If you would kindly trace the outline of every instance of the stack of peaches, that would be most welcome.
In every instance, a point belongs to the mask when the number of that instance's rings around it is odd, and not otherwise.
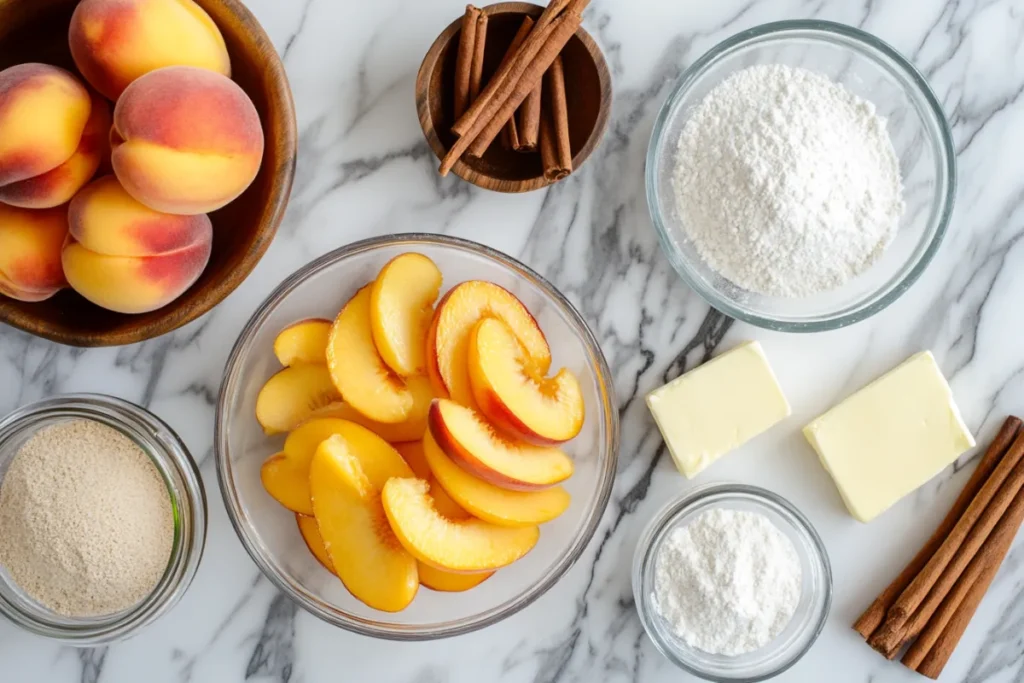
[[[68,285],[94,304],[121,313],[144,313],[169,304],[196,281],[209,260],[213,238],[209,213],[233,201],[254,180],[262,160],[264,141],[259,115],[250,99],[231,78],[231,65],[223,37],[211,18],[191,0],[83,0],[74,11],[69,33],[71,53],[84,82],[67,70],[40,63],[21,64],[0,71],[0,293],[24,301],[42,301]]]
[[[276,357],[285,367],[266,382],[256,400],[256,417],[267,434],[287,433],[282,450],[263,464],[260,475],[268,493],[297,516],[299,530],[314,555],[363,603],[379,610],[398,612],[410,604],[421,584],[437,591],[467,591],[532,550],[539,538],[539,525],[560,516],[570,505],[570,494],[560,485],[573,473],[573,462],[558,446],[578,435],[584,421],[584,402],[578,379],[566,368],[549,377],[552,355],[545,336],[524,304],[506,289],[484,280],[456,284],[434,307],[442,285],[442,273],[427,256],[407,252],[393,259],[346,303],[335,320],[303,320],[281,331],[273,344]]]

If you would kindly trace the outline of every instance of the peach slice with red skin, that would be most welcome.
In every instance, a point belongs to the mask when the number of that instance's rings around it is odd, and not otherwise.
[[[432,260],[422,254],[410,252],[395,257],[382,268],[372,286],[371,301],[371,316],[373,337],[376,347],[386,364],[397,374],[404,377],[424,374],[426,366],[426,337],[433,315],[433,305],[438,296],[442,281],[442,274]]]
[[[280,331],[275,339],[273,347],[275,356],[282,365],[291,366],[306,364],[326,365],[326,350],[331,327],[331,321],[324,319],[305,319],[292,324]]]
[[[401,611],[411,603],[419,586],[417,562],[401,545],[390,527],[382,505],[380,493],[363,466],[371,459],[366,453],[358,454],[358,446],[338,435],[327,439],[318,447],[310,465],[309,475],[314,513],[323,542],[337,575],[352,595],[374,609],[391,612]],[[401,475],[409,470],[399,456],[401,466],[390,473],[391,480],[402,481]]]
[[[498,432],[476,411],[446,399],[437,399],[431,405],[428,421],[430,434],[443,452],[465,470],[490,483],[506,489],[525,491],[547,488],[568,479],[573,471],[573,462],[565,453],[554,447],[535,445],[513,440]]]
[[[263,464],[260,471],[261,481],[266,491],[277,501],[286,508],[297,513],[311,516],[313,511],[308,473],[308,467],[299,467],[282,452],[269,457]]]
[[[513,491],[501,488],[480,479],[465,471],[444,454],[428,431],[423,440],[424,456],[439,486],[435,489],[432,482],[431,491],[440,510],[441,491],[445,492],[458,506],[474,516],[491,523],[504,526],[534,526],[553,520],[564,512],[570,505],[571,496],[562,486],[556,486],[537,491]]]
[[[439,396],[448,397],[465,405],[474,405],[468,367],[469,342],[473,327],[481,318],[494,317],[506,323],[523,345],[537,372],[542,375],[547,374],[551,361],[550,348],[536,321],[525,306],[509,291],[493,283],[482,281],[468,281],[458,285],[448,292],[437,305],[427,338],[428,374]]]
[[[325,365],[298,365],[293,367],[286,367],[270,377],[261,389],[256,399],[256,418],[267,434],[273,434],[291,430],[313,415],[316,410],[340,399]]]
[[[311,553],[321,564],[326,569],[333,574],[336,574],[331,560],[319,530],[315,517],[299,514],[297,512],[296,517],[297,524],[301,535]]]
[[[495,570],[518,560],[535,546],[539,538],[539,529],[535,527],[508,528],[491,524],[478,519],[450,520],[439,513],[429,493],[429,484],[425,481],[413,478],[392,478],[385,484],[381,498],[386,515],[397,538],[410,554],[422,563],[451,572],[478,572]]]
[[[402,379],[393,373],[382,358],[375,345],[372,332],[371,313],[372,283],[358,291],[345,305],[332,325],[327,348],[327,364],[336,387],[347,404],[374,421],[391,424],[402,422],[408,418],[414,406],[415,399],[412,392]]]
[[[471,335],[468,364],[474,399],[481,412],[499,429],[518,438],[537,444],[558,444],[574,438],[581,430],[585,415],[583,395],[578,381],[571,371],[563,368],[550,379],[536,374],[534,365],[522,345],[505,323],[498,319],[486,318],[477,323]]]

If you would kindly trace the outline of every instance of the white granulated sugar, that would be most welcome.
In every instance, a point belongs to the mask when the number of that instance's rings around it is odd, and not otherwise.
[[[893,240],[904,210],[903,191],[898,159],[886,128],[886,120],[876,113],[875,106],[823,75],[808,70],[780,65],[761,65],[737,71],[712,90],[695,109],[683,128],[677,150],[673,185],[677,210],[687,236],[709,266],[739,286],[758,293],[787,297],[800,297],[835,289],[874,264]]]
[[[714,508],[702,513],[688,525],[673,530],[660,547],[655,562],[654,605],[676,635],[692,647],[714,654],[734,656],[751,652],[765,646],[787,626],[801,599],[802,569],[794,544],[764,515],[748,511]]]

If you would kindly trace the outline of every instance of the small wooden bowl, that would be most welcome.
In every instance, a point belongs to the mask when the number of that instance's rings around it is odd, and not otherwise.
[[[211,260],[199,279],[186,293],[168,305],[151,313],[126,315],[99,308],[67,288],[45,302],[24,303],[0,295],[0,321],[38,336],[73,346],[107,346],[134,343],[165,334],[203,315],[230,294],[250,273],[269,246],[283,216],[290,193],[295,167],[297,139],[294,106],[285,71],[268,36],[240,0],[196,0],[220,28],[230,54],[234,79],[251,98],[261,118],[266,141],[262,166],[253,184],[237,200],[210,215],[214,229]],[[0,70],[19,63],[38,61],[53,64],[76,72],[67,41],[70,18],[78,0],[0,0]]]
[[[580,27],[562,51],[565,73],[567,104],[574,172],[578,170],[598,145],[604,133],[609,116],[612,91],[610,73],[603,55],[592,37]],[[450,129],[454,123],[454,89],[456,57],[462,21],[461,17],[446,28],[431,46],[419,69],[416,84],[416,101],[421,127],[434,153],[441,159],[456,141]],[[544,178],[540,153],[521,153],[506,149],[496,140],[481,159],[465,155],[453,166],[453,172],[464,180],[486,189],[511,193],[532,191],[552,184]],[[495,71],[526,15],[538,17],[545,8],[530,3],[505,1],[482,9],[489,16],[483,73],[485,84]]]

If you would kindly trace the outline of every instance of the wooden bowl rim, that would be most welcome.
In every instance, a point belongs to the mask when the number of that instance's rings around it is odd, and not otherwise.
[[[600,93],[607,93],[607,97],[603,98],[594,127],[587,141],[573,159],[574,173],[578,171],[604,138],[611,110],[612,88],[610,71],[603,53],[590,33],[580,26],[574,34],[583,44],[593,61],[597,71]],[[416,101],[424,103],[424,113],[419,118],[422,131],[436,157],[441,160],[448,150],[442,143],[436,131],[428,102],[428,93],[430,77],[437,65],[441,51],[461,28],[462,17],[460,16],[447,26],[431,45],[420,66],[416,81]],[[461,179],[478,187],[496,192],[515,193],[528,192],[553,185],[562,181],[549,181],[542,175],[529,179],[512,181],[488,175],[471,167],[460,158],[451,169]],[[545,7],[527,2],[500,2],[480,8],[488,16],[498,14],[539,14]],[[502,182],[501,188],[483,184],[477,178]]]
[[[49,324],[24,311],[0,307],[0,321],[30,334],[62,344],[79,347],[119,346],[141,342],[167,334],[204,315],[220,303],[246,279],[267,251],[285,214],[295,175],[298,137],[294,101],[286,71],[278,53],[262,25],[240,0],[209,0],[219,3],[250,28],[248,50],[265,54],[267,58],[267,69],[262,79],[265,83],[281,83],[283,87],[269,90],[269,101],[281,118],[280,133],[284,154],[276,155],[272,167],[260,170],[271,174],[274,180],[263,211],[263,227],[230,275],[211,285],[209,289],[190,301],[189,305],[170,310],[147,325],[112,332],[78,332],[52,328]]]

